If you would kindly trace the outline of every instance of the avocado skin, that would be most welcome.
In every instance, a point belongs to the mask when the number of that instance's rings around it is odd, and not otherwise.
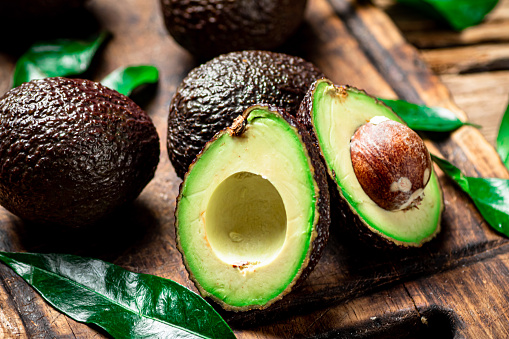
[[[323,77],[323,73],[312,64],[298,57],[265,51],[241,51],[219,56],[192,70],[178,87],[169,107],[167,144],[168,154],[178,176],[183,178],[194,158],[208,141],[218,132],[231,125],[234,119],[250,106],[261,103],[270,104],[282,108],[290,114],[295,115],[302,99],[310,86],[315,80]]]
[[[159,138],[150,117],[130,99],[97,83],[87,80],[58,78],[30,81],[7,92],[0,100],[0,204],[23,219],[39,223],[71,227],[82,227],[94,223],[124,203],[134,200],[153,176],[159,160]]]
[[[161,0],[161,7],[167,30],[178,43],[192,54],[200,58],[207,58],[234,51],[253,49],[262,50],[270,50],[277,47],[293,34],[302,21],[307,0],[243,0],[233,1],[211,0]]]
[[[353,209],[342,195],[341,189],[335,180],[336,174],[328,171],[327,177],[329,190],[332,222],[340,225],[342,229],[352,238],[354,238],[371,248],[375,248],[385,250],[397,250],[404,249],[406,250],[420,247],[424,243],[431,239],[424,239],[421,244],[407,245],[401,243],[397,243],[388,238],[371,231],[367,225]],[[314,130],[311,117],[311,113],[313,109],[313,98],[318,82],[316,80],[310,87],[302,101],[296,116],[297,120],[309,134],[311,138],[311,142],[316,149],[320,150],[318,139]],[[437,228],[432,237],[435,237],[440,231],[440,221]],[[325,165],[325,160],[321,151],[319,151],[321,160]],[[330,85],[335,86],[330,80],[322,79]],[[355,89],[359,91],[363,90]]]
[[[303,283],[318,263],[322,255],[327,243],[330,234],[329,229],[331,221],[330,194],[327,171],[319,151],[314,144],[314,140],[310,134],[298,121],[295,117],[289,114],[283,109],[272,105],[261,104],[248,107],[246,111],[258,108],[262,108],[280,114],[290,125],[296,129],[308,153],[310,162],[314,171],[313,176],[319,190],[317,202],[318,212],[318,220],[315,226],[316,236],[312,243],[307,262],[299,277],[282,292],[277,298],[273,299],[270,303],[256,307],[234,308],[213,296],[210,297],[225,310],[234,312],[262,310],[269,307]],[[225,129],[215,134],[213,138],[206,142],[202,149],[193,160],[184,176],[179,188],[179,194],[177,198],[175,213],[175,228],[177,228],[177,215],[179,203],[182,197],[182,190],[188,175],[191,171],[194,165],[206,150],[208,146],[218,139],[225,133],[230,133],[226,127]],[[188,268],[188,264],[185,258],[185,254],[181,246],[178,236],[178,231],[176,231],[176,244],[191,279],[202,295],[208,295]]]

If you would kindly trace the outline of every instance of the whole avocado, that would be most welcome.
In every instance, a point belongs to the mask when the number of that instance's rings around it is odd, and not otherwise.
[[[179,44],[197,57],[208,58],[233,51],[252,49],[269,50],[277,47],[293,34],[302,21],[306,6],[306,0],[241,0],[235,1],[213,0],[161,0],[162,11],[168,31]]]
[[[159,160],[159,139],[155,128],[149,116],[131,100],[115,91],[89,80],[58,78],[49,78],[25,83],[7,92],[0,100],[0,204],[23,219],[39,223],[71,227],[80,227],[94,223],[124,203],[134,200],[153,176]]]
[[[324,76],[322,72],[312,64],[301,58],[285,54],[263,51],[241,51],[219,56],[192,70],[178,87],[169,107],[167,144],[168,154],[178,176],[183,178],[189,166],[205,144],[218,132],[231,125],[234,119],[250,106],[263,103],[280,107],[290,114],[295,115],[303,98],[311,84],[316,80]]]

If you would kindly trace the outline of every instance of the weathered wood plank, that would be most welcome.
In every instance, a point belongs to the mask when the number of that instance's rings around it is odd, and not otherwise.
[[[445,24],[432,19],[420,12],[408,6],[397,3],[397,0],[373,0],[372,2],[378,7],[386,12],[405,36],[412,32],[423,35],[430,34],[434,34],[441,31],[446,32],[451,32],[451,29]],[[499,0],[497,6],[488,14],[480,25],[473,27],[467,28],[467,30],[484,30],[484,24],[493,25],[509,21],[509,0]],[[493,38],[489,36],[485,36],[483,41],[488,41]],[[434,43],[429,39],[427,39],[431,44]],[[500,35],[496,32],[496,36]]]
[[[374,93],[387,97],[395,97],[394,91],[384,80],[363,52],[361,47],[348,31],[343,22],[337,17],[329,4],[325,1],[314,1],[308,7],[305,26],[295,39],[300,48],[294,51],[306,59],[311,61],[321,69],[323,73],[335,83],[340,84],[346,84],[364,89],[370,93]],[[302,35],[307,39],[302,44]]]
[[[456,337],[463,338],[504,338],[509,336],[509,329],[507,325],[509,319],[507,308],[508,297],[503,286],[506,284],[509,271],[507,266],[508,254],[503,253],[491,259],[459,267],[454,270],[438,274],[422,279],[406,283],[405,285],[417,305],[421,307],[427,307],[433,305],[440,305],[444,308],[453,312],[459,317],[459,323],[456,329]]]
[[[496,21],[509,20],[509,1],[507,0],[499,0],[499,3],[492,13],[489,14],[486,19],[489,21]]]
[[[11,56],[6,54],[0,53],[0,65],[2,65],[2,67],[0,67],[0,90],[1,96],[9,87],[11,82],[14,66],[15,58]]]
[[[440,76],[441,80],[450,90],[454,100],[460,108],[464,110],[471,122],[482,126],[481,131],[483,135],[492,146],[495,146],[501,119],[504,112],[509,103],[509,71],[486,72],[457,75],[453,74],[445,74]]]
[[[0,286],[0,337],[5,338],[26,338],[28,337],[23,324],[23,320],[21,316],[18,312],[16,306],[13,301],[11,296],[8,292],[4,287],[3,284],[8,284],[8,280],[9,278],[2,275],[0,279],[3,278],[3,282]]]
[[[453,46],[469,45],[485,43],[505,43],[509,42],[509,18],[507,21],[493,22],[487,22],[480,25],[468,28],[460,32],[456,32],[449,29],[440,30],[412,31],[405,32],[405,38],[416,47],[424,49],[439,48],[445,48]]]
[[[442,74],[450,74],[485,71],[509,69],[509,43],[507,44],[490,44],[470,46],[431,50],[425,50],[421,51],[421,56],[430,66],[435,73]]]
[[[7,320],[14,320],[14,322],[5,325],[4,327],[16,327],[18,332],[22,335],[32,338],[60,337],[67,336],[71,338],[75,337],[66,317],[62,315],[47,303],[29,286],[18,276],[8,268],[2,265],[0,268],[0,283],[3,285],[0,291],[7,294],[1,298],[9,297],[11,307],[2,307],[3,318]],[[21,318],[22,327],[19,328],[20,322],[16,321],[18,317]]]
[[[294,338],[293,333],[299,333],[300,337],[313,338],[317,337],[324,338],[335,338],[350,337],[354,334],[361,334],[370,330],[378,335],[380,334],[380,321],[387,321],[391,315],[399,315],[398,322],[404,318],[418,318],[418,314],[411,299],[401,285],[383,292],[368,295],[331,307],[292,317],[267,326],[256,327],[256,338]],[[415,329],[415,326],[406,326],[402,324],[400,331],[395,330],[392,337],[398,337],[404,330]],[[240,333],[237,338],[252,338],[250,334]],[[360,322],[364,326],[358,326]]]

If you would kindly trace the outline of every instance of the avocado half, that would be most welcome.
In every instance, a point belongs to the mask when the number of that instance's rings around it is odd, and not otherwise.
[[[311,83],[324,76],[314,65],[298,57],[265,51],[244,51],[229,53],[215,58],[191,71],[178,87],[170,104],[168,119],[167,147],[169,156],[178,176],[182,178],[187,171],[189,166],[205,144],[218,132],[230,126],[234,119],[250,106],[263,103],[279,107],[294,116]]]
[[[208,58],[233,51],[248,50],[269,50],[277,47],[293,34],[302,21],[306,6],[307,0],[272,0],[268,1],[250,0],[224,1],[210,0],[161,0],[161,7],[167,30],[177,43],[199,58]]]
[[[252,106],[228,128],[218,133],[203,149],[192,164],[181,185],[175,215],[177,245],[189,274],[202,296],[211,298],[227,310],[240,311],[265,308],[289,293],[296,284],[304,280],[318,262],[328,237],[329,218],[329,196],[325,169],[306,132],[297,128],[297,123],[287,114],[273,107],[263,106]]]
[[[129,98],[96,82],[80,79],[48,78],[28,82],[8,91],[0,100],[0,204],[20,218],[34,222],[76,228],[90,225],[114,211],[118,207],[135,199],[153,176],[159,160],[159,139],[156,129],[149,116]]]
[[[435,237],[440,231],[441,215],[444,207],[442,190],[436,175],[433,170],[419,205],[415,208],[391,211],[380,207],[365,192],[358,181],[353,168],[350,150],[351,139],[357,129],[376,116],[402,123],[404,123],[392,110],[363,91],[347,86],[337,86],[326,79],[320,79],[312,85],[301,105],[297,117],[314,138],[315,145],[319,148],[331,178],[336,185],[336,191],[330,183],[332,197],[338,197],[336,203],[339,207],[347,224],[356,226],[357,231],[368,236],[377,235],[390,244],[405,247],[417,247]]]

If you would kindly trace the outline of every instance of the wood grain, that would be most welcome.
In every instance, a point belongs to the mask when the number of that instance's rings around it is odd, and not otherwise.
[[[422,58],[429,63],[433,71],[439,73],[441,80],[451,92],[454,101],[467,115],[469,120],[482,126],[481,132],[491,145],[494,146],[501,118],[509,102],[509,89],[504,72],[509,69],[507,51],[509,44],[509,0],[501,0],[492,12],[488,14],[482,23],[459,32],[455,32],[415,11],[392,0],[373,0],[375,4],[389,15],[406,40],[410,43],[419,48]]]
[[[502,71],[461,74],[445,74],[440,76],[441,81],[450,89],[454,100],[461,109],[465,111],[468,116],[470,122],[480,125],[482,134],[491,145],[495,146],[502,116],[509,104],[509,70]]]
[[[441,234],[424,248],[406,251],[381,251],[368,247],[340,228],[337,220],[332,226],[330,239],[323,257],[304,285],[267,310],[247,313],[220,312],[234,329],[239,338],[351,337],[355,338],[404,336],[423,337],[506,337],[508,332],[507,298],[499,287],[507,284],[508,241],[490,229],[481,217],[468,197],[438,171],[446,203]],[[176,176],[167,156],[165,143],[167,111],[171,98],[181,80],[197,62],[171,40],[163,27],[158,1],[131,0],[120,2],[109,0],[89,1],[88,10],[100,26],[113,34],[89,74],[96,81],[119,66],[144,63],[158,66],[161,76],[156,92],[143,100],[143,106],[153,119],[161,139],[161,158],[155,177],[136,201],[90,232],[54,234],[24,223],[4,209],[0,209],[0,251],[61,252],[92,256],[110,261],[136,272],[153,274],[172,279],[194,290],[175,247],[173,223],[173,211],[180,181]],[[363,88],[374,95],[448,107],[464,120],[468,117],[453,101],[448,89],[423,60],[417,50],[405,40],[386,13],[371,5],[342,0],[310,0],[305,22],[296,35],[279,50],[301,56],[315,63],[334,82]],[[105,336],[95,328],[75,322],[51,308],[22,280],[5,266],[0,266],[0,331],[7,337],[45,338],[49,337],[88,338]],[[466,126],[451,135],[428,135],[427,143],[433,153],[442,154],[471,175],[509,177],[494,150],[477,129]],[[0,53],[0,93],[7,90],[16,54]]]
[[[405,35],[409,42],[422,49],[441,48],[446,48],[452,46],[457,46],[478,44],[487,43],[507,43],[509,39],[509,21],[507,20],[497,22],[493,22],[489,21],[480,25],[468,28],[460,32],[456,32],[449,30],[444,30],[408,31]]]
[[[509,44],[504,45],[490,44],[483,44],[485,45],[458,47],[446,49],[421,51],[422,57],[430,66],[434,72],[439,74],[460,73],[469,73],[481,71],[500,70],[509,68]]]
[[[481,24],[469,27],[462,31],[458,32],[453,31],[443,23],[434,20],[430,18],[423,13],[415,10],[411,7],[400,4],[395,0],[372,0],[374,4],[388,14],[405,37],[413,44],[420,48],[446,47],[465,44],[473,44],[498,41],[507,42],[509,38],[508,33],[501,28],[506,27],[509,17],[509,0],[499,0],[497,5],[485,18]],[[437,40],[432,40],[433,36]],[[498,31],[495,27],[499,27]]]

